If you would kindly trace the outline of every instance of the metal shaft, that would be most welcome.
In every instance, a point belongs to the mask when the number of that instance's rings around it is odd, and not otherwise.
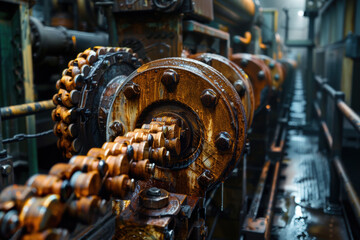
[[[36,113],[41,112],[55,108],[55,106],[52,100],[44,100],[46,101],[41,101],[37,102],[18,105],[11,106],[7,107],[3,107],[0,109],[1,113],[1,117],[3,120],[24,116],[31,115]]]

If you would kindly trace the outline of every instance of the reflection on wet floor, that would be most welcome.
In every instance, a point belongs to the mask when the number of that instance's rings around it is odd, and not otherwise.
[[[329,186],[329,178],[327,161],[318,151],[318,140],[316,136],[306,135],[302,129],[306,122],[305,110],[306,102],[304,98],[304,93],[302,80],[299,72],[295,80],[295,88],[291,106],[290,107],[290,119],[286,151],[287,155],[283,161],[279,184],[272,229],[272,238],[281,240],[296,239],[312,240],[323,239],[348,239],[345,222],[341,215],[331,215],[324,213],[325,201],[328,194]]]

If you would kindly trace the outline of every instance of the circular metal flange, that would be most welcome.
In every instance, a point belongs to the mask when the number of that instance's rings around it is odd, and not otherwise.
[[[230,59],[232,61],[242,68],[249,77],[252,83],[253,88],[254,92],[255,104],[255,112],[265,107],[271,91],[272,82],[271,79],[271,74],[269,69],[264,62],[253,55],[244,53],[238,53],[232,55]]]
[[[223,74],[235,88],[239,95],[243,104],[244,109],[247,117],[248,128],[250,127],[252,122],[255,106],[254,93],[252,85],[249,78],[243,70],[233,62],[226,58],[220,55],[208,53],[202,53],[193,55],[189,57],[203,62],[214,68]]]
[[[257,55],[269,68],[271,73],[272,83],[273,88],[278,91],[281,90],[281,87],[284,81],[284,72],[282,66],[282,64],[276,61],[268,56],[264,55]]]
[[[109,112],[107,122],[119,121],[123,124],[125,132],[133,130],[145,123],[149,123],[149,119],[160,116],[165,113],[175,116],[179,115],[189,128],[183,131],[190,133],[190,143],[186,149],[182,149],[182,152],[178,158],[172,158],[170,166],[160,166],[155,169],[155,179],[175,183],[176,192],[194,195],[201,195],[217,182],[225,179],[239,161],[244,147],[247,128],[246,118],[240,97],[230,82],[217,70],[199,61],[181,58],[166,58],[147,63],[128,76],[123,85],[119,87]],[[218,149],[215,142],[221,131],[229,134],[231,144],[227,150]],[[141,90],[138,98],[128,99],[124,93],[124,89],[127,84],[137,84]],[[164,75],[170,71],[176,74],[176,87],[168,88],[162,80]],[[216,99],[211,106],[205,105],[202,100],[202,95],[205,90],[214,94]],[[198,178],[207,170],[209,183],[198,185]],[[183,151],[187,153],[182,155]]]

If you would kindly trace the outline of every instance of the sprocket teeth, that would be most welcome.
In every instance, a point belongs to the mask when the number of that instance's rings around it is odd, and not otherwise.
[[[120,52],[121,51],[133,54],[131,48],[95,46],[79,53],[75,59],[69,61],[67,68],[63,70],[61,78],[56,83],[56,88],[58,92],[53,96],[53,101],[56,106],[51,115],[52,119],[55,123],[54,128],[54,133],[59,139],[57,144],[59,149],[62,151],[65,158],[69,158],[79,151],[81,144],[79,137],[78,139],[79,131],[78,123],[75,122],[78,114],[77,108],[82,96],[83,86],[86,84],[85,79],[89,74],[92,67],[99,59],[99,57],[108,53]],[[135,67],[142,63],[142,59],[136,59]],[[136,53],[132,56],[137,58]]]

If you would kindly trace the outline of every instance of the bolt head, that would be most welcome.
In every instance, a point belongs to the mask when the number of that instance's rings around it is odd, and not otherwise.
[[[246,91],[246,87],[243,81],[242,80],[238,80],[236,81],[235,81],[233,85],[234,85],[234,87],[238,93],[240,97],[243,97],[244,96]]]
[[[262,70],[258,72],[258,79],[260,80],[264,80],[265,79],[265,75],[264,70],[263,72]]]
[[[207,56],[203,56],[201,59],[201,63],[202,62],[210,66],[212,65],[212,59],[211,58]]]
[[[275,80],[278,81],[279,81],[280,77],[279,74],[275,74],[274,77]]]
[[[161,191],[160,189],[155,187],[153,187],[149,188],[146,192],[146,194],[147,196],[156,197],[161,195]]]
[[[274,62],[270,62],[269,65],[270,69],[273,69],[275,67],[275,63]]]
[[[123,124],[118,121],[114,121],[110,126],[110,128],[112,132],[112,134],[111,135],[115,137],[116,136],[120,136],[124,134],[124,128]]]
[[[179,77],[176,71],[171,69],[169,69],[164,71],[162,76],[161,79],[162,84],[164,85],[169,92],[172,92],[176,90],[177,85],[179,82]]]
[[[210,89],[205,89],[202,93],[200,97],[200,99],[203,105],[208,108],[212,108],[216,106],[218,99],[217,95],[214,90]]]
[[[124,91],[123,91],[126,98],[130,100],[135,98],[139,96],[140,94],[140,86],[138,84],[132,83],[128,85],[124,88]]]
[[[215,146],[216,146],[218,150],[222,151],[226,151],[230,149],[232,144],[232,142],[230,134],[226,132],[220,132],[217,136],[215,142]]]
[[[242,67],[246,67],[248,64],[248,60],[246,59],[242,59],[240,64],[241,64]]]
[[[205,188],[209,186],[209,184],[213,181],[213,177],[210,172],[209,170],[205,170],[197,179],[198,183],[201,187],[205,187]]]
[[[164,207],[168,205],[169,201],[169,194],[166,190],[153,187],[148,189],[141,192],[140,195],[140,204],[144,207],[150,209],[159,209]]]

